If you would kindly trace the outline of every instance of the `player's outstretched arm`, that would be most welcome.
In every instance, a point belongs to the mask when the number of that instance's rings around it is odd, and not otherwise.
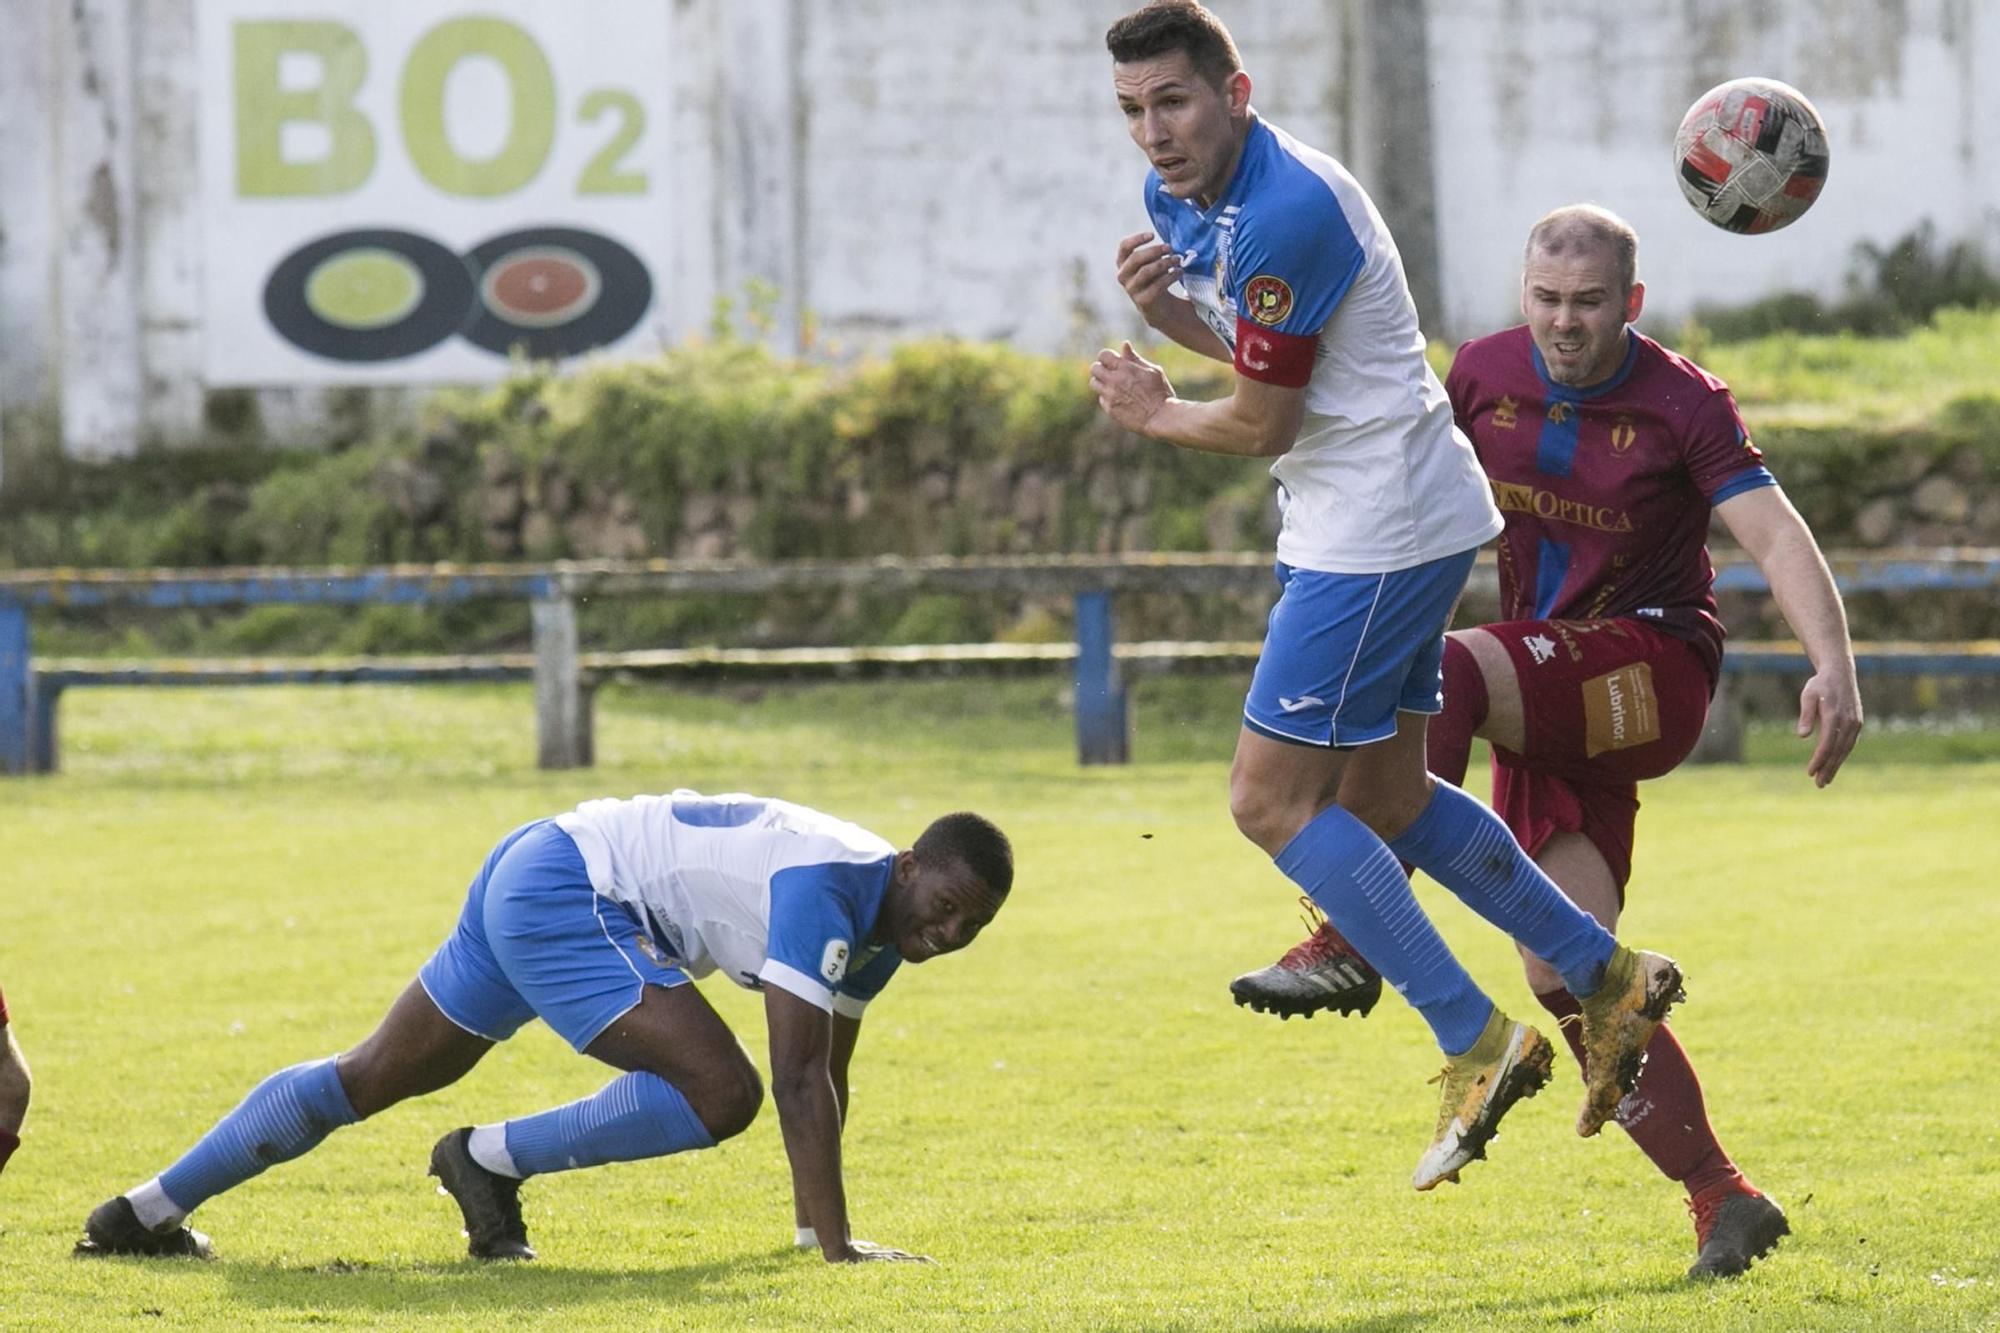
[[[832,1015],[774,985],[765,991],[770,1044],[772,1092],[792,1173],[795,1200],[802,1227],[809,1227],[826,1261],[834,1263],[921,1259],[916,1255],[850,1239],[841,1166],[842,1096],[837,1092],[831,1065],[834,1044]]]
[[[1806,771],[1820,788],[1831,783],[1858,739],[1864,720],[1844,605],[1821,552],[1807,524],[1777,486],[1763,486],[1726,499],[1715,511],[1764,573],[1782,615],[1805,650],[1815,672],[1802,690],[1797,731],[1802,738],[1820,732]]]
[[[849,1072],[860,1029],[860,1019],[836,1012],[831,1016],[830,1029],[829,1071],[835,1090],[843,1129],[848,1116],[849,1106]]]
[[[858,1041],[861,1020],[836,1012],[831,1017],[830,1027],[829,1074],[833,1083],[842,1131],[849,1113],[849,1085],[848,1074],[853,1051]],[[817,1248],[816,1234],[806,1210],[804,1198],[795,1193],[795,1222],[800,1248]]]
[[[1286,452],[1296,440],[1304,413],[1304,389],[1285,387],[1239,375],[1231,396],[1203,403],[1177,398],[1163,369],[1139,356],[1128,341],[1116,352],[1104,349],[1090,368],[1090,383],[1103,411],[1124,428],[1197,451],[1248,457],[1275,457]]]
[[[1188,349],[1223,362],[1233,361],[1230,347],[1207,326],[1191,302],[1170,290],[1181,275],[1180,256],[1148,230],[1122,238],[1117,249],[1118,281],[1149,326]]]

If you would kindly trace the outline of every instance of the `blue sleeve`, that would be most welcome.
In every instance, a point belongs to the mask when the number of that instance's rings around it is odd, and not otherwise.
[[[903,959],[893,946],[883,946],[846,977],[839,985],[833,1002],[835,1011],[852,1018],[859,1018],[867,1003],[876,997],[901,965]]]
[[[1740,473],[1730,481],[1719,487],[1711,498],[1711,506],[1719,505],[1729,499],[1751,490],[1778,485],[1777,479],[1765,468],[1761,466]]]
[[[846,978],[848,964],[861,937],[859,905],[878,895],[889,865],[888,861],[819,864],[791,867],[776,873],[771,880],[766,959],[757,976],[762,983],[779,987],[825,1010],[832,1010],[835,988]]]
[[[1241,317],[1283,333],[1314,338],[1323,330],[1363,268],[1366,254],[1332,191],[1314,177],[1310,184],[1276,193],[1268,200],[1259,199],[1255,212],[1246,209],[1237,226],[1228,264],[1229,293]]]

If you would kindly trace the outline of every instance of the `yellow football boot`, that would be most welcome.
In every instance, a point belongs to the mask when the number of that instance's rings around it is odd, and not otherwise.
[[[1462,1167],[1485,1156],[1485,1146],[1495,1135],[1501,1117],[1517,1100],[1532,1096],[1549,1081],[1554,1051],[1550,1042],[1531,1026],[1508,1019],[1496,1007],[1478,1041],[1464,1054],[1450,1058],[1434,1082],[1443,1082],[1442,1099],[1434,1138],[1418,1164],[1412,1183],[1419,1192],[1431,1189],[1444,1180],[1456,1183]]]
[[[1580,1136],[1596,1135],[1639,1080],[1649,1042],[1673,1004],[1685,998],[1682,973],[1674,961],[1660,954],[1635,951],[1619,945],[1607,965],[1600,988],[1590,997],[1580,998],[1585,1065],[1586,1099],[1576,1127]]]

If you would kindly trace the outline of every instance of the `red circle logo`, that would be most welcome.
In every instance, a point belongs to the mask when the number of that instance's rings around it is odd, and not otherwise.
[[[1290,312],[1294,302],[1293,293],[1285,281],[1275,275],[1263,274],[1252,278],[1245,287],[1245,301],[1249,317],[1267,326],[1279,324]]]

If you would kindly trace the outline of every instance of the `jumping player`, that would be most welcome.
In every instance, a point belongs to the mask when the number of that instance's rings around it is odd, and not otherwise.
[[[1636,1077],[1639,1055],[1682,983],[1671,959],[1624,949],[1534,866],[1492,811],[1424,771],[1426,716],[1438,712],[1443,634],[1478,547],[1502,528],[1483,476],[1423,355],[1424,342],[1395,247],[1370,200],[1341,165],[1262,120],[1250,105],[1251,82],[1222,23],[1192,0],[1163,0],[1127,15],[1107,32],[1115,91],[1130,135],[1152,165],[1143,196],[1154,227],[1118,245],[1119,282],[1153,328],[1237,369],[1233,394],[1213,403],[1179,400],[1163,372],[1125,347],[1100,353],[1089,375],[1103,410],[1120,426],[1193,450],[1272,459],[1283,515],[1277,553],[1280,593],[1248,695],[1231,778],[1231,810],[1239,829],[1359,944],[1428,1022],[1448,1060],[1437,1127],[1412,1179],[1420,1191],[1452,1179],[1482,1152],[1507,1107],[1546,1083],[1553,1050],[1541,1033],[1502,1014],[1459,965],[1415,901],[1397,858],[1422,866],[1483,916],[1550,959],[1582,1006],[1593,1063],[1578,1132],[1593,1135]]]
[[[517,1194],[531,1175],[710,1147],[748,1127],[762,1102],[762,1083],[740,1044],[689,979],[717,970],[765,995],[774,1098],[792,1171],[799,1245],[816,1246],[830,1263],[919,1258],[850,1238],[840,1156],[851,1058],[864,1008],[899,967],[965,948],[993,918],[1012,887],[1012,851],[1003,833],[977,814],[940,817],[904,852],[859,827],[788,802],[737,794],[710,797],[683,790],[668,795],[592,801],[508,833],[474,877],[458,924],[368,1039],[343,1055],[293,1066],[269,1077],[168,1170],[92,1211],[78,1253],[211,1257],[210,1239],[185,1224],[200,1203],[314,1147],[335,1129],[457,1081],[495,1045],[538,1015],[579,1051],[625,1072],[591,1097],[532,1116],[448,1132],[433,1148],[429,1169],[459,1204],[473,1257],[532,1260]]]
[[[30,1072],[13,1030],[4,994],[0,992],[0,1172],[20,1145],[19,1133],[24,1122],[32,1087]]]
[[[1428,767],[1445,781],[1462,781],[1474,735],[1493,742],[1493,802],[1516,836],[1568,895],[1609,929],[1616,929],[1631,866],[1639,781],[1671,772],[1694,748],[1718,677],[1723,643],[1705,541],[1712,511],[1755,560],[1815,669],[1801,694],[1798,734],[1820,733],[1805,771],[1822,788],[1833,780],[1857,739],[1863,718],[1842,603],[1810,530],[1777,486],[1721,381],[1629,327],[1643,309],[1635,232],[1613,213],[1583,205],[1557,209],[1533,226],[1526,247],[1522,326],[1464,345],[1447,381],[1458,422],[1471,437],[1507,521],[1498,560],[1504,622],[1452,633],[1443,659],[1444,711],[1429,728]],[[1663,1174],[1686,1187],[1699,1249],[1690,1277],[1738,1275],[1789,1231],[1782,1209],[1745,1180],[1709,1127],[1701,1086],[1674,1034],[1663,1025],[1652,1037],[1642,1078],[1616,1118]],[[1282,1014],[1369,1008],[1382,983],[1330,924],[1274,964],[1232,983],[1239,1003]],[[1528,982],[1576,1047],[1575,1005],[1556,972],[1523,944]]]

